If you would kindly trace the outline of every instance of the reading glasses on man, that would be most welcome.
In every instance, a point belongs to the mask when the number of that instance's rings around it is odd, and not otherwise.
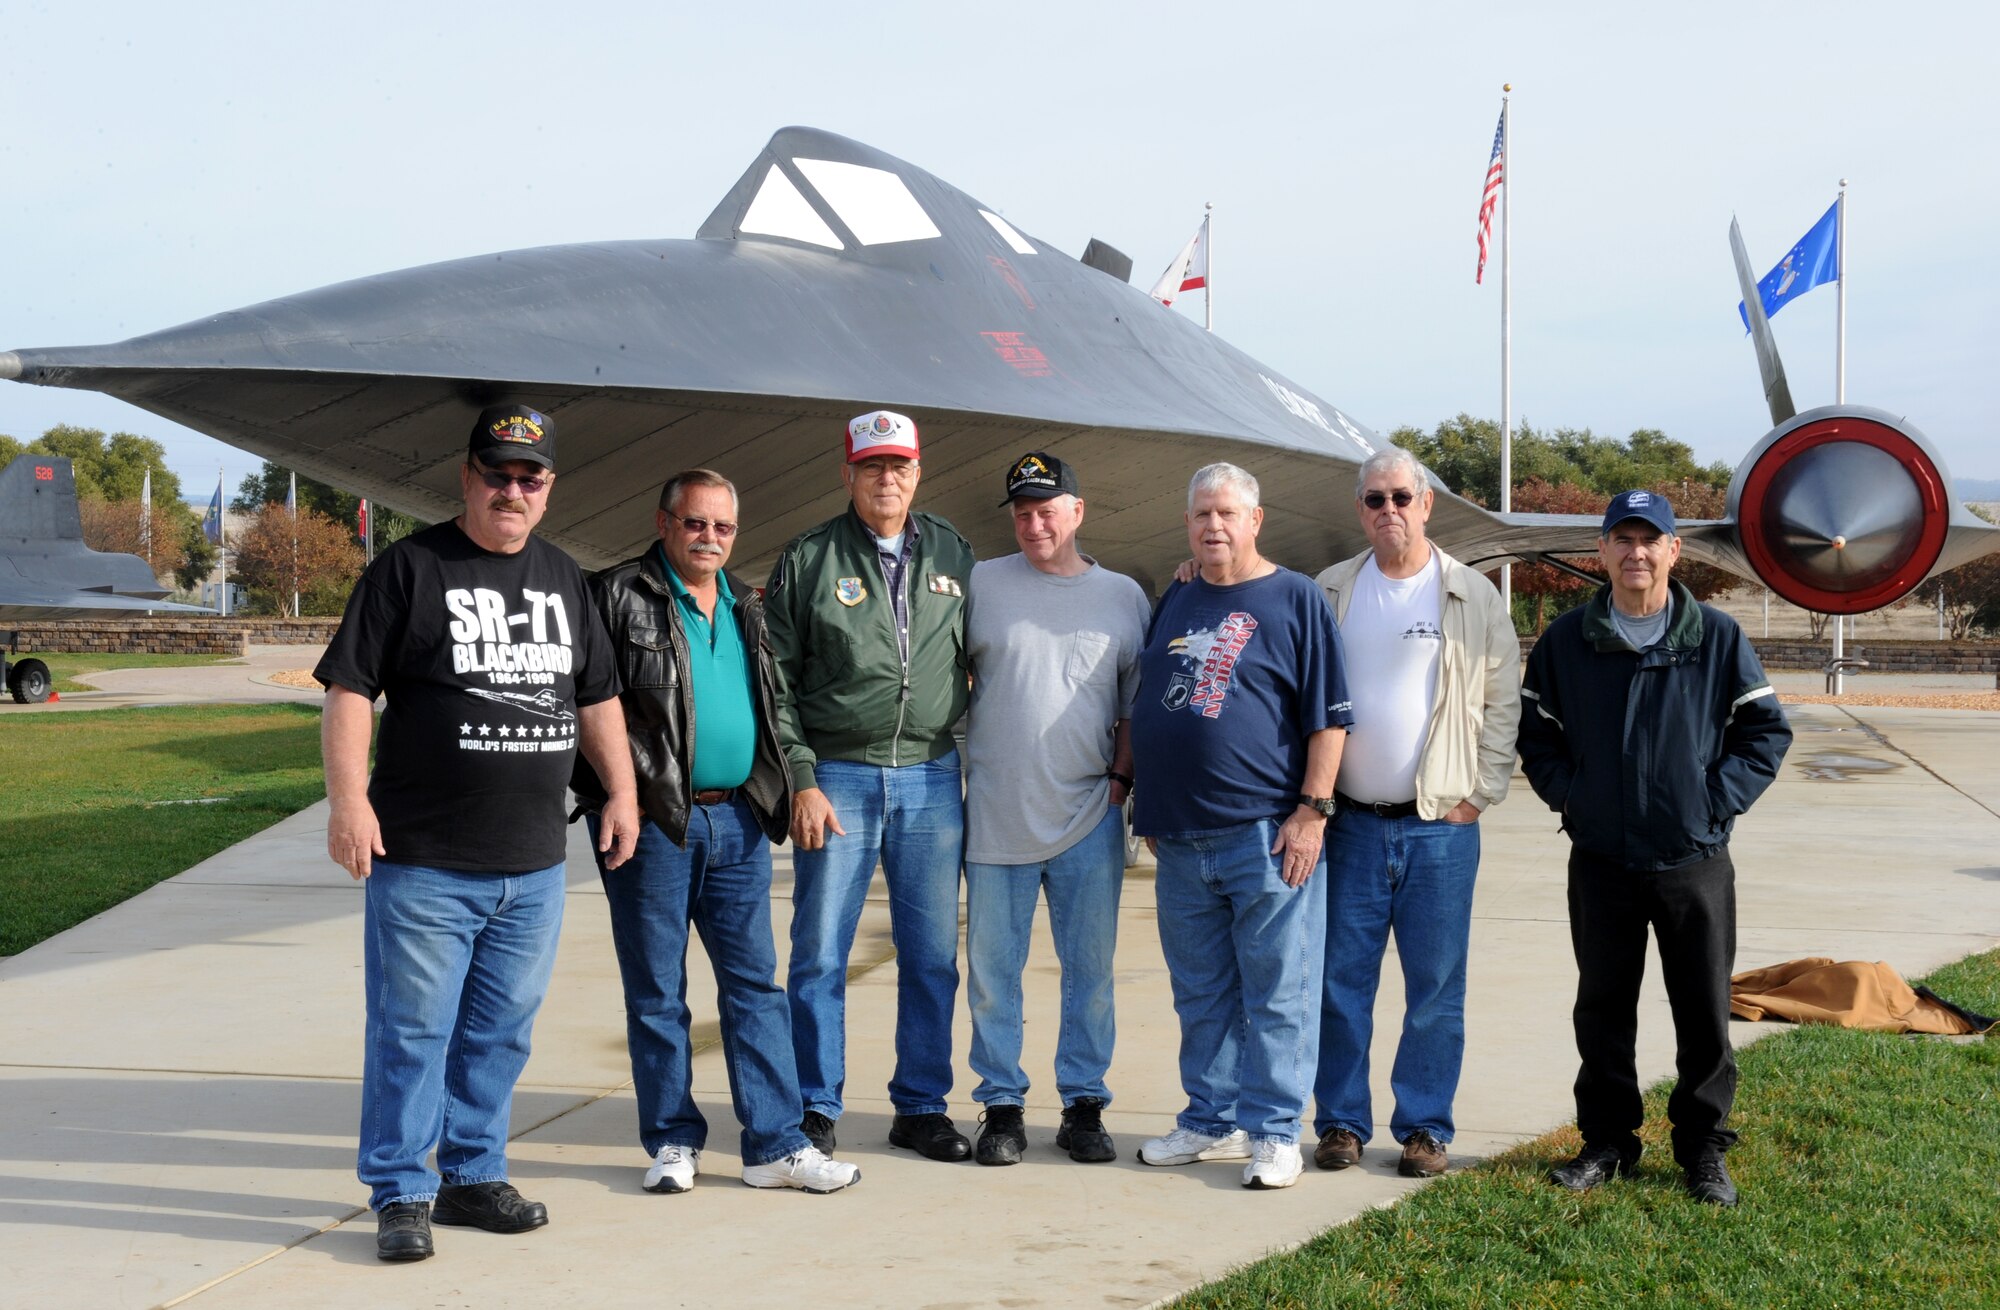
[[[1416,495],[1409,490],[1398,489],[1390,493],[1378,491],[1369,491],[1363,497],[1363,503],[1369,510],[1380,510],[1386,503],[1392,503],[1398,508],[1407,508],[1413,501]]]
[[[545,489],[551,479],[545,475],[520,476],[478,467],[477,472],[489,488],[504,491],[517,484],[523,493],[533,495]]]
[[[726,540],[734,535],[738,529],[738,523],[725,521],[714,521],[699,517],[685,517],[666,511],[669,517],[678,522],[689,535],[699,536],[712,528],[717,538]]]

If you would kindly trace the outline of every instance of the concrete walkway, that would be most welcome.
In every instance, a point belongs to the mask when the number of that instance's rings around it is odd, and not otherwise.
[[[113,669],[83,675],[76,680],[94,688],[86,692],[61,692],[52,704],[20,705],[0,696],[0,714],[90,710],[146,705],[251,702],[277,700],[319,703],[321,690],[296,688],[272,681],[272,674],[313,668],[326,648],[323,644],[306,645],[252,645],[245,659],[202,665]]]
[[[21,1307],[652,1306],[1144,1306],[1406,1193],[1384,1126],[1357,1170],[1308,1174],[1289,1192],[1245,1192],[1237,1164],[1150,1170],[1131,1158],[1141,1137],[1166,1130],[1179,1106],[1175,1023],[1158,945],[1149,867],[1127,878],[1119,957],[1119,1037],[1107,1123],[1120,1139],[1119,1163],[1076,1166],[1051,1147],[1059,1110],[1050,1085],[1057,973],[1043,923],[1029,968],[1030,1159],[1009,1170],[929,1163],[885,1143],[895,973],[879,885],[863,923],[850,998],[850,1109],[839,1125],[840,1154],[861,1164],[865,1180],[834,1197],[752,1191],[737,1183],[736,1136],[718,1047],[697,1058],[697,1087],[713,1129],[698,1187],[679,1197],[644,1194],[606,906],[588,856],[573,842],[569,914],[557,973],[515,1107],[514,1179],[553,1211],[550,1228],[514,1238],[441,1228],[438,1257],[410,1267],[380,1264],[353,1165],[361,1021],[359,892],[323,855],[324,806],[313,808],[0,967],[0,1302]],[[1741,967],[1812,954],[1886,960],[1909,976],[1996,943],[2000,913],[2000,715],[1804,706],[1793,710],[1799,738],[1780,781],[1738,832]],[[1568,1121],[1574,1061],[1567,1016],[1574,982],[1564,911],[1562,838],[1519,780],[1514,798],[1488,816],[1474,931],[1467,1059],[1453,1157],[1462,1164]],[[1386,1080],[1400,1004],[1393,957],[1380,996],[1374,1065],[1377,1121],[1388,1119]],[[1671,1071],[1670,1027],[1663,995],[1648,982],[1639,1056],[1648,1081]],[[689,996],[712,1036],[713,991],[697,952]],[[781,941],[789,918],[789,860],[781,853],[774,904]],[[972,1076],[962,1069],[952,1109],[970,1128]],[[962,997],[956,1049],[970,1041]],[[1737,1025],[1743,1041],[1775,1026]]]

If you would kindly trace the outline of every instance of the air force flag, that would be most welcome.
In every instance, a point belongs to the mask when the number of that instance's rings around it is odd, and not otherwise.
[[[1839,205],[1837,201],[1779,263],[1757,285],[1767,318],[1773,316],[1786,305],[1814,287],[1839,279]],[[1739,301],[1739,315],[1749,331],[1747,312]]]

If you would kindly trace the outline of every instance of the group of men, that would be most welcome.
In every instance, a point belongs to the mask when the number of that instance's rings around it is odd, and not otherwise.
[[[589,824],[623,983],[647,1191],[677,1194],[695,1185],[708,1128],[692,1094],[686,957],[692,925],[712,964],[745,1184],[830,1193],[860,1180],[834,1152],[844,1102],[847,971],[868,887],[881,867],[898,970],[890,1144],[938,1160],[1009,1166],[1027,1152],[1022,980],[1036,900],[1045,898],[1062,980],[1055,1074],[1063,1109],[1056,1147],[1082,1163],[1116,1158],[1103,1118],[1115,1035],[1112,968],[1125,857],[1123,806],[1156,855],[1159,928],[1178,1018],[1185,1110],[1138,1157],[1154,1167],[1241,1160],[1245,1187],[1286,1188],[1302,1174],[1300,1124],[1312,1096],[1320,1168],[1354,1166],[1373,1131],[1368,1059],[1376,985],[1393,935],[1406,1003],[1389,1122],[1406,1176],[1443,1172],[1464,1045],[1464,998],[1481,811],[1505,797],[1518,746],[1529,780],[1569,831],[1582,1151],[1554,1180],[1582,1190],[1631,1169],[1639,1150],[1633,1028],[1648,925],[1659,937],[1681,1050],[1673,1145],[1697,1198],[1731,1205],[1727,981],[1735,940],[1729,826],[1773,777],[1790,734],[1742,632],[1668,578],[1680,545],[1663,498],[1626,492],[1604,517],[1605,590],[1550,628],[1527,662],[1496,590],[1425,537],[1433,492],[1415,457],[1388,447],[1361,466],[1356,507],[1370,549],[1310,580],[1261,556],[1259,484],[1230,463],[1199,469],[1188,491],[1189,563],[1157,603],[1079,548],[1086,507],[1074,468],[1043,451],[1007,467],[1004,499],[1019,553],[982,562],[948,521],[913,507],[923,471],[915,422],[878,410],[848,424],[841,472],[850,507],[786,545],[762,593],[725,570],[742,516],[736,488],[716,471],[686,470],[662,487],[652,548],[590,579],[534,533],[556,477],[554,421],[528,406],[482,412],[461,471],[464,513],[385,550],[357,587],[323,663],[330,855],[365,885],[366,1053],[359,1162],[386,1260],[432,1255],[432,1222],[522,1233],[549,1219],[506,1180],[507,1111],[551,969],[562,910],[566,786]],[[949,1118],[962,875],[977,1143]],[[780,987],[770,912],[772,843],[794,845],[790,960]],[[373,699],[387,695],[372,778],[367,765]]]

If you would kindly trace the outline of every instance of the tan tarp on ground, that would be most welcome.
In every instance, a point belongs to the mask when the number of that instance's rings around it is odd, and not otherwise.
[[[1872,1031],[1958,1035],[1981,1030],[1951,1008],[1930,997],[1919,995],[1887,962],[1837,961],[1813,956],[1733,975],[1731,982],[1731,1012],[1744,1020],[1779,1019],[1802,1023],[1821,1023]]]

